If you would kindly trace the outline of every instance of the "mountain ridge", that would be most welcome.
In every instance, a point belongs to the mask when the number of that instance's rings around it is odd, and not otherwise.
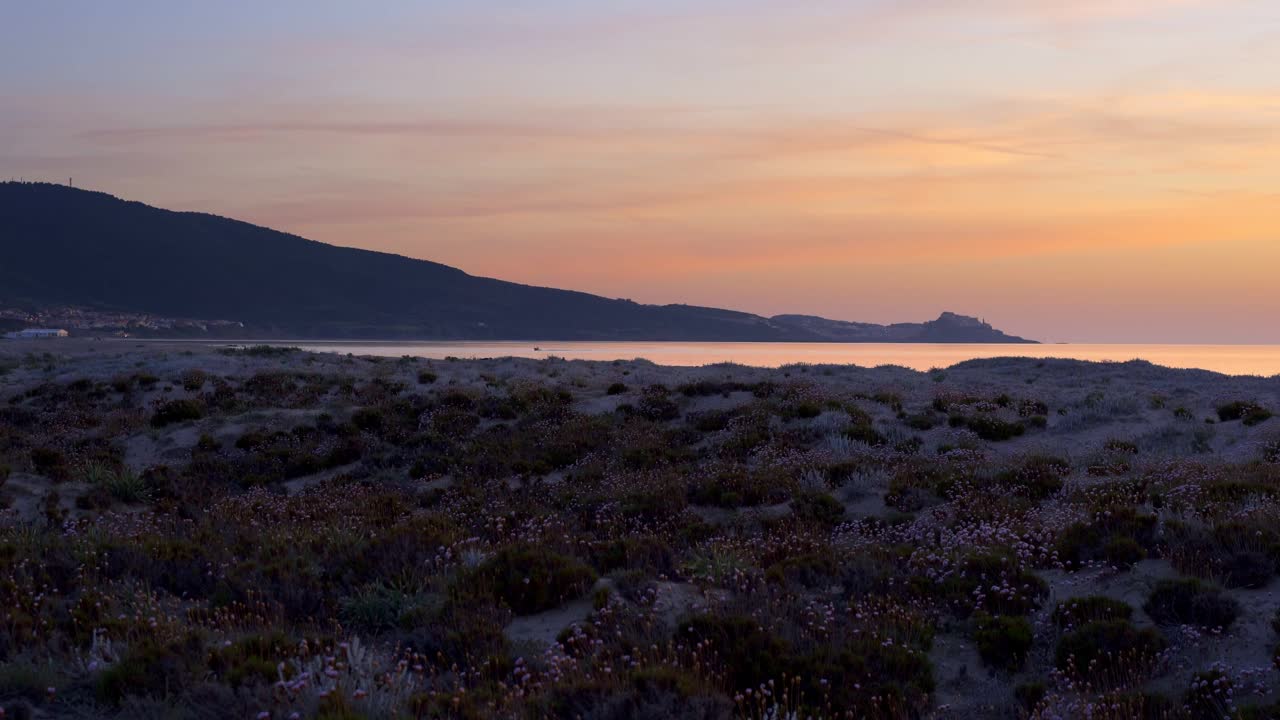
[[[242,322],[252,336],[458,340],[615,340],[848,342],[1034,342],[1006,334],[976,319],[945,311],[934,321],[885,325],[832,320],[808,315],[763,316],[732,310],[684,304],[648,305],[576,291],[534,286],[477,276],[439,262],[328,244],[210,213],[165,210],[103,193],[54,184],[0,182],[0,302],[32,307],[58,305],[197,318],[223,318]]]

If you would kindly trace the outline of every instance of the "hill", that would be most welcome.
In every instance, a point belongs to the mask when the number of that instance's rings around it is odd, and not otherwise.
[[[69,306],[109,311],[153,313],[173,317],[235,320],[245,324],[244,335],[325,338],[762,341],[1027,342],[974,320],[947,313],[929,323],[880,326],[787,315],[771,318],[729,310],[683,305],[647,305],[572,291],[531,286],[474,276],[442,264],[390,254],[328,245],[251,224],[204,213],[169,211],[99,193],[47,183],[0,183],[0,303],[25,307]]]

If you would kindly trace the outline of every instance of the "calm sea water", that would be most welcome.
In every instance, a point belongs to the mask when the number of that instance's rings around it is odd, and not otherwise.
[[[1044,345],[958,344],[739,343],[653,342],[547,342],[320,342],[303,344],[304,349],[322,352],[350,353],[359,355],[479,358],[507,357],[542,358],[553,356],[569,359],[610,360],[643,358],[662,365],[695,366],[721,362],[732,362],[750,366],[773,367],[794,363],[856,364],[862,366],[893,364],[920,370],[949,366],[968,359],[1012,356],[1069,358],[1099,361],[1122,361],[1141,359],[1168,367],[1205,369],[1229,374],[1270,376],[1280,374],[1280,345],[1048,344]]]

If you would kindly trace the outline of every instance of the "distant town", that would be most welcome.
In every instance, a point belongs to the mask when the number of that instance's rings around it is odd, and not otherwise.
[[[54,338],[75,335],[107,335],[126,338],[135,334],[148,335],[154,333],[203,333],[226,329],[241,329],[245,326],[239,321],[176,318],[144,313],[98,310],[72,306],[62,306],[36,309],[0,308],[0,328],[10,331],[3,335],[7,338]]]

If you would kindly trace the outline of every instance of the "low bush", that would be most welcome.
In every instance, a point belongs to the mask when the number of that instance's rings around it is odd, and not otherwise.
[[[922,713],[934,688],[931,663],[921,649],[897,643],[886,643],[874,638],[863,638],[849,642],[836,649],[823,647],[811,652],[801,652],[780,637],[761,628],[755,619],[736,616],[697,615],[680,623],[681,635],[694,642],[705,642],[725,666],[728,686],[735,691],[782,686],[790,678],[795,684],[790,690],[794,709],[809,711],[796,714],[807,716],[825,706],[862,709],[861,717],[916,717]]]
[[[845,509],[843,505],[829,494],[820,492],[801,492],[792,497],[791,506],[793,516],[800,520],[825,525],[833,525],[839,522],[845,516]]]
[[[158,406],[151,419],[151,425],[158,428],[177,423],[200,419],[204,414],[204,408],[202,403],[196,400],[188,399],[178,399],[165,402]]]
[[[981,413],[973,415],[953,415],[948,422],[953,427],[964,427],[974,432],[981,439],[995,442],[1009,440],[1024,434],[1025,428],[1022,423],[1005,421],[990,414]]]
[[[1122,440],[1113,438],[1108,440],[1104,443],[1104,450],[1111,452],[1134,455],[1138,454],[1139,450],[1138,445],[1132,441]]]
[[[1127,603],[1103,596],[1088,596],[1079,598],[1074,598],[1058,603],[1052,614],[1052,619],[1057,626],[1063,628],[1075,627],[1094,622],[1117,621],[1129,621],[1134,610]]]
[[[1128,569],[1147,557],[1147,551],[1133,538],[1118,535],[1114,535],[1107,540],[1102,549],[1103,559],[1110,565],[1118,569]]]
[[[1056,649],[1055,666],[1073,680],[1088,682],[1099,688],[1124,687],[1138,684],[1150,674],[1167,643],[1152,629],[1139,630],[1126,620],[1108,620],[1088,623],[1068,633],[1061,638]]]
[[[961,561],[955,571],[941,582],[920,582],[916,589],[927,595],[935,596],[960,617],[965,617],[978,610],[1000,615],[1026,615],[1037,609],[1048,594],[1048,586],[1043,579],[1023,569],[1007,555],[992,553],[974,553]]]
[[[1074,523],[1060,533],[1054,547],[1059,561],[1069,568],[1075,568],[1085,563],[1103,560],[1109,564],[1127,563],[1126,567],[1141,559],[1149,548],[1155,547],[1156,516],[1139,514],[1133,507],[1117,507],[1104,513],[1099,513],[1091,523]]]
[[[1022,668],[1033,643],[1033,633],[1030,621],[1023,616],[1004,616],[994,617],[981,613],[975,618],[976,622],[974,637],[981,658],[987,665],[1005,671],[1014,672]]]
[[[471,575],[468,581],[474,589],[487,588],[518,615],[534,614],[557,607],[564,602],[584,594],[596,580],[596,574],[586,565],[574,558],[564,556],[546,549],[529,547],[503,549]]]
[[[839,571],[834,555],[828,552],[815,552],[786,558],[775,563],[765,570],[766,581],[777,584],[794,584],[809,588],[816,588],[830,585],[837,575]]]
[[[680,411],[676,403],[669,398],[669,391],[662,385],[651,385],[644,389],[636,406],[636,410],[639,415],[649,420],[657,422],[664,422],[676,419],[680,416]]]
[[[207,372],[197,369],[191,369],[183,373],[178,380],[185,391],[194,392],[201,390],[204,386],[208,378]]]
[[[1033,455],[1023,460],[1019,468],[1007,470],[997,475],[996,481],[1035,500],[1041,500],[1056,492],[1062,488],[1064,479],[1072,472],[1070,462],[1060,458],[1042,455]]]
[[[96,687],[98,699],[109,704],[118,705],[126,696],[162,697],[179,691],[193,682],[195,674],[203,663],[204,648],[201,638],[194,633],[180,640],[168,643],[161,643],[154,640],[139,640],[120,659],[97,676]]]
[[[213,673],[233,687],[258,684],[266,685],[279,679],[278,666],[280,659],[294,650],[294,644],[280,632],[250,635],[215,649],[209,656],[208,666]]]
[[[1014,689],[1014,696],[1022,710],[1030,717],[1036,709],[1048,694],[1047,685],[1042,681],[1032,681],[1019,684]]]
[[[402,591],[376,582],[342,599],[339,604],[339,616],[345,624],[361,631],[375,633],[396,627],[402,619],[415,606],[415,599]]]
[[[1255,402],[1249,401],[1233,401],[1217,408],[1217,414],[1220,421],[1225,422],[1240,420],[1247,426],[1255,426],[1271,418],[1274,414],[1266,408]]]
[[[30,450],[30,457],[35,473],[57,481],[69,479],[71,472],[68,460],[64,453],[56,449],[44,447],[38,447]]]
[[[939,415],[933,412],[925,411],[907,416],[903,422],[911,429],[922,431],[927,431],[942,424],[943,420]]]
[[[888,444],[888,439],[873,426],[869,423],[855,423],[846,428],[843,432],[844,436],[848,438],[874,447]]]
[[[1160,581],[1143,607],[1154,621],[1162,625],[1193,625],[1208,629],[1229,628],[1240,612],[1240,606],[1235,600],[1223,594],[1221,590],[1195,579]]]

